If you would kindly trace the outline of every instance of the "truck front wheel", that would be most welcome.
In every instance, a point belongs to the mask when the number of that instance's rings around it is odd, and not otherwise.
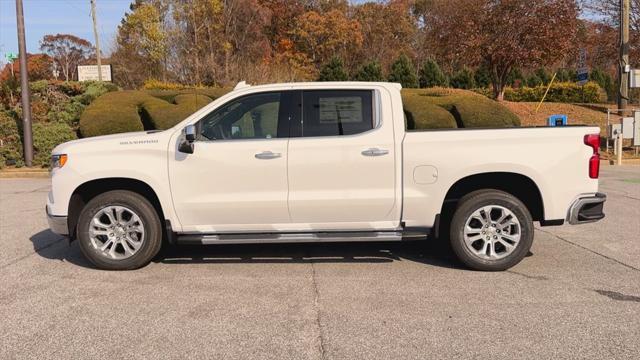
[[[534,232],[532,218],[527,208],[520,200],[508,193],[496,190],[478,190],[465,195],[459,202],[452,219],[450,230],[450,238],[452,247],[459,260],[470,268],[483,271],[500,271],[508,269],[520,262],[528,253],[532,244]]]
[[[109,270],[129,270],[139,268],[148,264],[160,249],[162,241],[162,231],[161,224],[156,211],[150,202],[144,197],[134,192],[122,190],[115,190],[106,192],[95,197],[88,202],[80,214],[77,231],[80,247],[84,255],[98,268]]]

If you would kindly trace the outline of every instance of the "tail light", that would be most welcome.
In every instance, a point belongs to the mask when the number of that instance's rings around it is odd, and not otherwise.
[[[593,150],[593,154],[589,160],[589,177],[596,180],[599,176],[599,169],[600,161],[599,154],[600,138],[599,134],[590,134],[584,136],[584,144],[591,147]]]

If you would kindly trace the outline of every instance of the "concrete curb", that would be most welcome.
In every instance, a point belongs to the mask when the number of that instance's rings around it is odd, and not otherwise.
[[[8,169],[0,170],[0,178],[47,178],[50,176],[50,172],[46,169],[36,168],[14,168]]]
[[[622,165],[631,165],[640,166],[640,159],[636,158],[632,159],[622,159]],[[616,160],[612,159],[608,159],[610,160],[601,160],[600,164],[602,165],[600,166],[609,165],[616,165]]]

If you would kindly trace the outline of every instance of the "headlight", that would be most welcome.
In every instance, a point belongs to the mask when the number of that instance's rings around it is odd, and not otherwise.
[[[59,154],[55,155],[52,155],[51,160],[51,165],[52,169],[59,168],[63,167],[66,163],[68,158],[66,154]]]

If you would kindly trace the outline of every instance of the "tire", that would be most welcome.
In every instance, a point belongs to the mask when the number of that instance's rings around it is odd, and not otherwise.
[[[482,271],[503,271],[516,265],[527,255],[532,245],[534,233],[533,222],[531,215],[527,208],[520,200],[508,193],[496,190],[479,190],[467,194],[459,201],[450,225],[450,238],[451,246],[458,259],[469,268]]]
[[[122,190],[115,190],[103,193],[90,200],[83,209],[78,220],[77,231],[80,248],[85,257],[98,268],[106,270],[131,270],[146,266],[160,250],[162,243],[162,229],[158,213],[150,202],[144,197],[134,192]]]

